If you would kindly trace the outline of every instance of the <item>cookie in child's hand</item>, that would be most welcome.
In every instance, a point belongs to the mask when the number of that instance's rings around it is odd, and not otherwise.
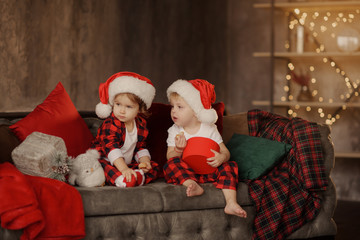
[[[140,163],[138,166],[139,169],[146,169],[147,168],[147,164],[143,162],[144,163]]]
[[[175,139],[178,140],[178,138],[182,135],[184,135],[184,132],[183,131],[181,132],[180,133],[176,135]]]

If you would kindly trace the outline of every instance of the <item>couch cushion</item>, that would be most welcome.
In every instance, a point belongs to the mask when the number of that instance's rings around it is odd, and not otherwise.
[[[89,147],[93,138],[88,128],[76,109],[62,84],[59,82],[55,89],[49,94],[49,96],[30,113],[24,118],[9,127],[22,142],[30,133],[36,131],[60,137],[65,141],[68,155],[75,157],[80,154],[85,152]]]
[[[165,183],[164,179],[159,179],[155,182],[143,186],[132,188],[120,188],[112,186],[85,188],[87,187],[76,187],[82,196],[84,206],[85,216],[97,216],[104,215],[150,213],[180,211],[207,209],[224,208],[225,204],[225,200],[222,191],[216,188],[210,183],[201,185],[204,187],[205,193],[201,196],[191,198],[186,196],[185,187]],[[248,189],[246,183],[240,182],[238,187],[237,198],[240,205],[245,206],[253,206],[248,195]]]
[[[200,196],[194,197],[186,197],[186,186],[180,186],[164,183],[166,182],[159,182],[159,183],[148,186],[156,189],[161,193],[164,204],[164,212],[177,211],[181,211],[201,209],[205,209],[224,208],[225,204],[224,196],[221,190],[216,188],[212,183],[200,184],[204,189],[204,194]],[[238,203],[243,206],[252,205],[248,195],[248,189],[246,183],[240,182],[238,186],[237,195]]]
[[[94,138],[95,136],[96,138],[98,128],[99,128],[104,120],[105,119],[100,119],[96,117],[87,117],[83,118],[90,131]]]
[[[112,186],[96,187],[76,187],[80,193],[83,201],[85,216],[92,216],[109,215],[122,214],[145,213],[161,212],[163,209],[163,203],[161,194],[155,189],[148,186],[152,184],[147,184],[149,185],[132,188],[120,188]]]
[[[227,143],[231,138],[234,133],[240,134],[249,135],[248,125],[247,116],[247,112],[242,112],[244,113],[240,113],[231,115],[227,115],[223,117],[223,130],[222,135],[224,143]]]

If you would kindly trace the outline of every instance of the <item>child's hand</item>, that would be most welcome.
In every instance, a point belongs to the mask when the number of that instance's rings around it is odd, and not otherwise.
[[[225,162],[226,158],[226,155],[218,152],[212,149],[209,149],[214,153],[214,157],[207,158],[207,163],[211,166],[216,168],[220,166],[221,164]]]
[[[183,151],[185,148],[187,143],[186,139],[184,135],[184,132],[180,132],[180,133],[176,135],[175,140],[175,150],[178,149],[176,150]]]
[[[150,161],[143,161],[145,162],[141,162],[138,166],[139,169],[143,170],[144,173],[150,172],[148,171],[151,170],[152,167]]]
[[[126,168],[128,169],[124,170],[121,172],[122,174],[125,178],[127,182],[130,182],[133,174],[135,177],[136,180],[137,178],[136,172],[132,169],[130,168]]]

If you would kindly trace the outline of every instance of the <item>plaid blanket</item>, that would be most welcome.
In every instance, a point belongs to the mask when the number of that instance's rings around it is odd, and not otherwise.
[[[292,148],[286,158],[269,173],[265,176],[248,182],[250,196],[256,207],[257,212],[254,223],[253,230],[254,231],[252,239],[276,239],[278,240],[285,239],[292,233],[306,223],[312,220],[318,215],[321,205],[321,200],[315,190],[325,190],[328,184],[328,179],[326,177],[320,138],[320,133],[317,124],[298,118],[289,119],[282,116],[259,110],[250,110],[248,113],[248,119],[249,135],[254,136],[261,137],[291,144]]]

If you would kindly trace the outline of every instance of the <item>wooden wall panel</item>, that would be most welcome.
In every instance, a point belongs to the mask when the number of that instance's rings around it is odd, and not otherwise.
[[[165,90],[176,79],[204,78],[215,84],[219,101],[224,101],[226,93],[227,67],[226,35],[227,31],[227,1],[217,0],[170,0],[109,0],[105,1],[93,0],[55,0],[51,1],[41,0],[0,0],[0,7],[0,79],[0,111],[30,111],[45,98],[58,82],[62,82],[78,110],[93,110],[98,101],[98,85],[114,73],[120,71],[133,71],[148,77],[153,81],[157,91],[155,101],[167,102]]]

